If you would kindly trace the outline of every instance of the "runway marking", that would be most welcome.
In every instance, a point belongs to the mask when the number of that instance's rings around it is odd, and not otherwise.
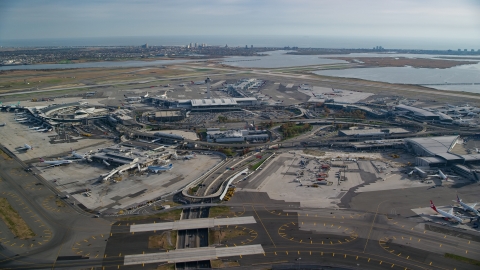
[[[254,206],[252,204],[252,208],[257,216],[259,220],[266,232],[271,241],[275,248],[276,248],[276,246],[268,231],[263,223],[263,222],[260,217],[256,211]]]

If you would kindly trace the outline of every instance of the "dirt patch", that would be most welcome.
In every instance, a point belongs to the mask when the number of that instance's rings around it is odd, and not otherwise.
[[[177,231],[166,231],[162,233],[149,236],[148,247],[150,249],[155,249],[174,250],[175,248],[177,235]]]
[[[59,207],[64,207],[66,206],[65,202],[60,199],[57,198],[55,201],[55,204]]]
[[[12,158],[4,152],[5,151],[0,150],[0,155],[3,159],[7,160],[11,160]]]
[[[209,218],[213,218],[223,216],[233,216],[234,214],[228,206],[214,206],[209,209]]]
[[[305,149],[302,151],[306,154],[314,156],[323,156],[326,154],[324,153],[326,152],[317,150],[309,149]]]
[[[245,230],[243,230],[231,228],[224,228],[220,229],[210,229],[209,232],[209,245],[218,244],[223,242],[223,241],[232,239],[243,236],[245,236],[249,233]]]
[[[29,239],[35,236],[35,234],[21,217],[18,212],[13,209],[6,198],[0,198],[0,218],[5,222],[12,233],[14,235],[20,239]]]
[[[239,262],[231,261],[213,260],[211,260],[210,263],[212,268],[218,268],[235,267],[240,266]]]
[[[155,269],[158,270],[175,270],[175,264],[163,264],[165,265],[160,265]]]
[[[462,65],[472,64],[476,64],[479,62],[469,61],[464,61],[436,59],[414,58],[407,58],[401,57],[397,58],[391,57],[334,57],[333,59],[345,60],[351,63],[358,63],[358,61],[363,62],[362,65],[370,67],[399,67],[410,66],[416,68],[438,68],[442,69],[449,68]]]

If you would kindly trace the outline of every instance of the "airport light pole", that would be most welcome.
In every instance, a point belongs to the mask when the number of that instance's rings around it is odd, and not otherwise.
[[[210,84],[211,80],[208,76],[205,81],[205,82],[207,85],[207,99],[210,99],[211,98],[210,93]]]

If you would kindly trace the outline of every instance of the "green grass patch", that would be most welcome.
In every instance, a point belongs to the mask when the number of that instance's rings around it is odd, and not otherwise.
[[[471,264],[476,266],[480,266],[480,261],[476,260],[461,256],[449,253],[445,253],[445,257],[448,258],[455,259],[455,260]]]
[[[251,170],[255,170],[259,167],[265,162],[266,158],[265,158],[261,160],[250,167]]]
[[[197,192],[200,187],[198,184],[197,186],[193,187],[188,190],[188,194],[193,195]]]
[[[14,236],[15,236],[22,240],[31,238],[35,236],[35,234],[29,227],[23,219],[18,213],[10,204],[6,198],[0,198],[0,217],[6,224]]]
[[[210,207],[209,212],[209,218],[212,218],[224,215],[227,215],[231,213],[230,207],[226,206],[212,206],[214,207]]]
[[[279,129],[283,136],[283,139],[289,139],[300,135],[311,130],[312,130],[313,127],[309,124],[304,124],[294,125],[296,124],[289,122],[291,123],[286,123],[281,125]]]

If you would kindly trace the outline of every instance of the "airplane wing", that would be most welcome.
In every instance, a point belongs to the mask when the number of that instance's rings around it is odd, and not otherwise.
[[[42,169],[45,169],[57,166],[60,164],[53,164],[45,167],[42,167]]]
[[[478,204],[476,203],[472,204],[470,204],[469,207],[473,208]]]
[[[457,178],[460,176],[446,175],[448,178]]]
[[[448,212],[448,214],[453,215],[453,208],[451,208]]]
[[[438,174],[434,174],[436,175],[427,175],[430,177],[442,177]]]

